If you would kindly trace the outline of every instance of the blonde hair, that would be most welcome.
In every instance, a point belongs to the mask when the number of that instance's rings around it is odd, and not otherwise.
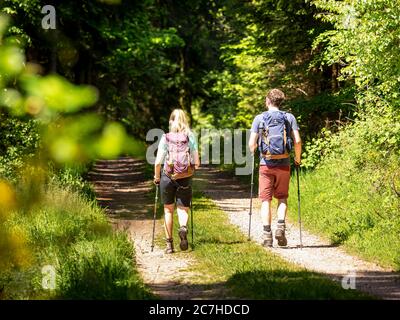
[[[189,134],[190,130],[189,124],[185,112],[181,109],[176,109],[174,110],[173,110],[170,116],[169,123],[169,131],[172,132],[182,132],[186,134]]]

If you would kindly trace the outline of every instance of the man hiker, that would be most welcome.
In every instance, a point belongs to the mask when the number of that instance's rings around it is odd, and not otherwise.
[[[165,252],[169,254],[174,252],[173,237],[173,215],[176,202],[179,225],[178,234],[180,238],[180,250],[188,250],[187,231],[188,213],[192,198],[192,177],[195,171],[200,165],[198,146],[195,136],[189,127],[186,115],[182,109],[176,109],[170,114],[169,125],[169,132],[163,135],[159,143],[155,166],[154,184],[160,185],[161,199],[164,206],[164,226],[166,238],[166,248]],[[163,169],[160,168],[163,163]]]
[[[272,247],[273,243],[273,237],[271,227],[272,218],[271,213],[271,201],[274,196],[278,201],[278,205],[277,209],[278,221],[275,236],[279,246],[287,246],[287,240],[285,234],[285,221],[287,210],[287,203],[290,175],[290,152],[294,144],[294,149],[295,155],[294,162],[297,167],[301,162],[301,141],[299,133],[299,128],[295,118],[291,113],[284,112],[279,109],[285,98],[284,93],[278,89],[273,89],[267,93],[265,102],[268,110],[256,116],[252,124],[251,133],[249,141],[249,145],[250,151],[254,154],[258,147],[260,154],[259,181],[259,197],[262,201],[261,210],[261,217],[263,225],[263,245],[267,247]]]

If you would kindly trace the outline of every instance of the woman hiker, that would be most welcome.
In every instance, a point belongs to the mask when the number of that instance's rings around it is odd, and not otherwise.
[[[163,135],[160,142],[155,163],[155,168],[154,183],[160,185],[161,196],[161,200],[164,206],[164,226],[166,238],[166,253],[174,253],[173,236],[173,215],[176,202],[179,225],[180,250],[188,250],[187,229],[188,213],[192,198],[192,177],[195,171],[200,165],[198,146],[195,136],[189,127],[186,115],[182,109],[176,109],[170,114],[169,125],[169,133]],[[160,168],[163,163],[163,169]]]

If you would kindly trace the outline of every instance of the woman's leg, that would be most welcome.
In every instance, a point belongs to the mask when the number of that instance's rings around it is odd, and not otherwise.
[[[178,219],[180,227],[185,226],[187,226],[188,218],[188,213],[189,207],[183,207],[185,206],[178,205],[177,208]]]
[[[188,218],[188,212],[192,198],[191,178],[185,178],[179,181],[179,183],[181,186],[177,191],[176,197],[178,218],[180,227],[178,233],[180,240],[180,246],[181,250],[187,250],[188,248],[187,232],[188,232],[187,228]]]
[[[164,205],[164,227],[165,231],[166,239],[172,239],[173,235],[173,218],[174,208],[174,204],[167,204],[169,205]]]
[[[189,209],[192,199],[192,179],[190,176],[189,178],[185,178],[178,181],[181,187],[177,189],[176,198],[178,219],[180,227],[185,226],[187,226],[188,220],[188,213]]]
[[[178,205],[177,208],[179,224],[180,226],[178,234],[180,238],[180,247],[183,251],[188,249],[187,231],[188,213],[189,207],[185,207],[181,205]]]

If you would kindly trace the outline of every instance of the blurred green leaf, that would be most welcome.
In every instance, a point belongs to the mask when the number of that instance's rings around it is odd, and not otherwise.
[[[106,125],[104,129],[101,137],[98,142],[97,146],[100,157],[108,159],[117,157],[120,154],[124,147],[125,139],[127,138],[126,133],[124,128],[120,123],[113,122]]]
[[[3,35],[5,32],[9,23],[9,17],[7,15],[1,14],[0,15],[0,39],[2,39]]]
[[[71,163],[75,161],[79,155],[79,149],[77,144],[72,137],[61,137],[54,140],[50,147],[51,154],[55,161],[59,162],[60,163]]]
[[[25,58],[21,49],[16,46],[7,45],[9,46],[2,46],[0,49],[0,74],[8,78],[16,75],[22,71],[25,63]]]
[[[22,81],[24,89],[31,95],[42,98],[45,102],[47,107],[55,111],[68,113],[71,112],[75,112],[85,107],[93,105],[98,100],[98,92],[94,87],[81,85],[77,86],[72,84],[62,77],[57,75],[51,75],[44,77],[40,77],[32,75],[27,75],[23,77]]]
[[[22,95],[16,90],[11,88],[4,88],[0,93],[0,105],[11,109],[11,112],[16,115],[21,115],[25,112],[24,111],[22,107],[24,101]]]

